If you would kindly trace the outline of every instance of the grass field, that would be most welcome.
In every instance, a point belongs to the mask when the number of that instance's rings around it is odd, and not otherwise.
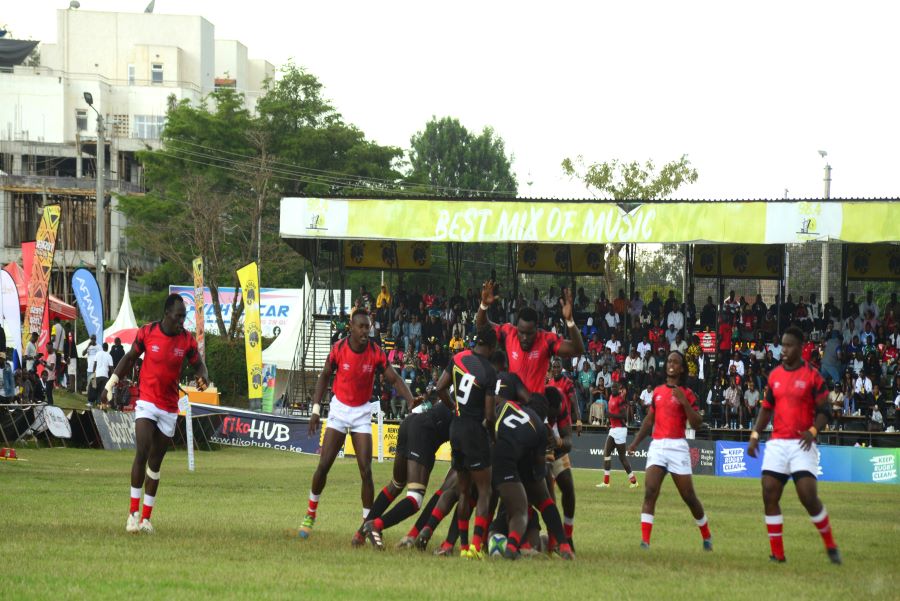
[[[22,462],[0,462],[0,587],[3,599],[443,599],[842,599],[900,599],[896,566],[900,555],[899,494],[898,487],[825,483],[820,485],[845,560],[843,566],[829,565],[818,535],[789,487],[784,506],[787,565],[770,564],[757,481],[700,477],[695,482],[710,519],[716,551],[704,554],[694,522],[669,481],[661,493],[651,551],[638,549],[641,490],[628,490],[621,472],[614,473],[612,489],[601,491],[594,487],[598,472],[577,470],[576,561],[545,560],[469,562],[395,550],[392,545],[407,531],[409,522],[386,532],[387,552],[350,548],[349,539],[359,520],[358,474],[353,459],[337,460],[320,503],[318,523],[311,539],[304,541],[292,535],[302,516],[316,458],[260,449],[228,449],[198,454],[196,473],[187,472],[185,452],[171,452],[163,466],[161,486],[153,521],[158,532],[152,537],[129,535],[124,530],[132,453],[74,449],[21,449]],[[389,480],[391,463],[374,465],[377,490]]]

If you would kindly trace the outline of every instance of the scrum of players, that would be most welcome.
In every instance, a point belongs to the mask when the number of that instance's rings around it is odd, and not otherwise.
[[[571,290],[564,291],[561,309],[568,331],[568,339],[537,328],[537,314],[527,306],[518,313],[516,324],[491,324],[486,309],[496,300],[494,283],[488,280],[483,287],[474,348],[455,354],[436,385],[437,404],[416,400],[373,342],[368,341],[369,315],[361,310],[351,316],[351,337],[336,344],[316,386],[310,432],[318,428],[320,404],[329,378],[336,377],[320,462],[313,479],[308,510],[298,533],[304,539],[311,535],[327,474],[349,430],[352,435],[361,477],[362,521],[350,542],[385,550],[384,531],[419,513],[415,525],[399,540],[398,548],[426,550],[441,520],[450,517],[449,532],[433,553],[443,556],[459,555],[464,558],[503,557],[510,560],[546,554],[574,560],[575,492],[569,455],[574,430],[581,433],[581,418],[571,382],[563,376],[561,360],[582,355],[585,346],[574,320]],[[818,497],[809,464],[817,429],[827,423],[825,396],[808,369],[800,374],[810,381],[802,397],[791,398],[792,390],[773,393],[766,399],[748,451],[754,456],[760,431],[775,417],[773,438],[785,445],[783,452],[764,459],[763,482],[767,526],[774,562],[784,561],[779,500],[786,480],[793,476],[801,500],[822,537],[832,563],[841,563],[824,507]],[[641,514],[641,548],[649,549],[656,503],[663,479],[669,473],[699,528],[704,551],[713,551],[712,537],[705,511],[693,488],[689,450],[685,435],[685,422],[698,429],[703,424],[693,392],[685,385],[686,367],[683,355],[672,351],[666,362],[666,384],[656,388],[648,415],[628,449],[633,452],[643,439],[652,435],[645,476],[645,493]],[[376,369],[381,370],[414,410],[400,425],[391,481],[375,497],[371,471],[372,442],[366,403]],[[451,467],[437,491],[424,502],[439,446],[450,441]],[[787,352],[790,345],[802,347],[802,333],[787,331],[784,338],[786,382],[802,361]],[[625,459],[625,438],[623,428],[611,431],[604,450],[606,472],[613,447]],[[637,485],[629,465],[623,463],[633,487]],[[542,519],[547,533],[539,530]]]

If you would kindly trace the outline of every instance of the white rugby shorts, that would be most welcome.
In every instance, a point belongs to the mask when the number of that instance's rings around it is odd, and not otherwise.
[[[151,402],[143,400],[137,400],[135,407],[135,419],[149,419],[156,422],[158,429],[166,436],[170,438],[174,436],[178,414],[177,412],[171,413],[161,409]]]
[[[616,445],[620,445],[625,444],[627,436],[627,427],[615,427],[609,429],[608,437],[612,438]]]
[[[366,433],[371,435],[372,410],[369,402],[357,407],[352,407],[343,403],[336,397],[332,397],[326,422],[326,427],[331,428],[343,433],[351,432]]]
[[[647,467],[655,465],[665,468],[669,472],[676,475],[692,475],[690,455],[690,449],[686,439],[655,439],[650,442],[647,458]]]
[[[803,450],[798,439],[770,439],[765,445],[762,470],[787,475],[791,475],[798,472],[808,472],[815,477],[818,473],[818,451],[815,443],[812,444],[809,450]]]

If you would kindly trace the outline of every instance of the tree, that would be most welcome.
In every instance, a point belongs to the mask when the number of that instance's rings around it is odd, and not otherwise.
[[[667,163],[657,172],[651,159],[642,164],[635,161],[624,163],[615,159],[600,163],[586,164],[583,157],[579,155],[576,159],[565,158],[562,162],[563,171],[571,177],[581,180],[592,194],[601,198],[610,198],[616,201],[633,201],[636,205],[643,201],[664,198],[672,194],[683,185],[696,182],[699,173],[691,165],[686,155],[682,155],[678,160]],[[604,276],[608,296],[613,299],[613,289],[616,273],[621,267],[620,254],[623,244],[608,244],[606,251],[606,268]],[[630,203],[623,205],[627,209]]]
[[[471,133],[455,118],[445,117],[439,120],[434,117],[426,125],[424,130],[412,136],[409,155],[411,168],[409,181],[439,188],[437,195],[456,196],[495,196],[514,197],[517,192],[517,181],[511,169],[513,157],[507,157],[503,139],[487,126],[477,137]]]

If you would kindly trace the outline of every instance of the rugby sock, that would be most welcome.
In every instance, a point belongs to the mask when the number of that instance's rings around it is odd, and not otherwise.
[[[561,518],[555,503],[551,499],[547,498],[538,508],[542,516],[547,528],[549,545],[551,548],[555,547],[557,541],[566,541]]]
[[[609,484],[610,480],[610,470],[604,470],[604,474],[603,481],[604,484]]]
[[[511,549],[513,553],[514,552],[518,551],[520,544],[521,538],[521,534],[517,532],[513,531],[508,534],[507,540],[507,548]]]
[[[563,521],[565,538],[568,540],[571,540],[573,531],[574,523],[574,518],[570,517],[564,517],[564,523]]]
[[[419,510],[419,503],[416,497],[408,495],[394,506],[394,507],[380,518],[382,524],[381,528],[388,528],[399,523],[404,520],[413,515]]]
[[[627,475],[629,482],[633,484],[634,482],[635,484],[637,480],[635,475],[633,472],[629,472]]]
[[[439,508],[435,507],[432,511],[430,516],[427,521],[427,526],[431,528],[432,532],[436,529],[445,516],[444,512]]]
[[[765,515],[765,522],[767,527],[772,556],[779,560],[785,559],[783,539],[783,517],[780,513],[779,515]]]
[[[642,541],[643,542],[649,545],[654,521],[654,514],[641,513],[641,519]]]
[[[362,517],[363,521],[366,521],[370,513],[371,509],[371,508],[362,507]]]
[[[309,498],[308,509],[307,514],[315,519],[316,516],[317,508],[319,501],[319,497],[320,495],[310,492]]]
[[[141,488],[131,487],[130,490],[130,508],[129,513],[134,513],[138,511],[140,506]]]
[[[695,522],[699,528],[702,536],[703,540],[707,540],[711,538],[711,534],[709,528],[707,516],[704,514],[700,519],[696,519]]]
[[[459,530],[458,525],[456,520],[452,520],[447,534],[445,538],[445,543],[450,545],[451,547],[455,544],[459,537]]]
[[[834,540],[827,511],[823,505],[821,513],[816,516],[810,516],[811,521],[818,530],[827,549],[832,549],[836,548],[836,544]]]
[[[384,513],[393,501],[395,497],[390,494],[388,487],[384,487],[375,500],[371,508],[370,517],[372,519],[379,517]]]
[[[473,534],[472,545],[476,550],[480,550],[482,545],[482,541],[484,534],[487,530],[489,523],[489,519],[484,516],[476,516]]]
[[[150,519],[155,501],[155,496],[152,496],[145,494],[142,512],[142,519]]]
[[[408,536],[413,538],[417,537],[420,531],[427,523],[432,513],[440,499],[442,492],[439,490],[432,495],[432,496],[421,512],[416,522],[407,535]]]
[[[461,549],[469,549],[468,536],[469,519],[457,519],[457,525],[459,532],[460,545]]]

